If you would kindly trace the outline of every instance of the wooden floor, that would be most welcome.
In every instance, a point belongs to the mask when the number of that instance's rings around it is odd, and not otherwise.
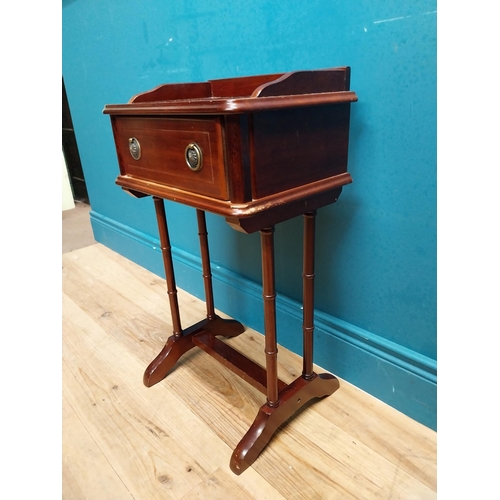
[[[239,477],[229,470],[229,460],[233,449],[250,425],[265,397],[196,347],[186,354],[176,368],[164,381],[148,389],[142,385],[143,370],[162,348],[171,331],[165,282],[98,243],[63,255],[63,500],[225,499],[387,499],[420,500],[436,498],[436,433],[419,424],[342,380],[337,392],[309,407],[280,430],[254,464]],[[229,342],[259,363],[264,363],[263,336],[248,329],[243,335]],[[204,318],[204,303],[179,290],[182,320],[185,327]],[[301,371],[301,358],[281,347],[279,354],[279,376],[290,383]]]

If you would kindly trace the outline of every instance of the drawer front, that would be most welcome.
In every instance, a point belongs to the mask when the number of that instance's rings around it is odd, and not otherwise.
[[[127,117],[113,117],[113,129],[120,167],[121,174],[149,181],[224,200],[228,200],[225,173],[220,122],[213,118],[190,119]]]

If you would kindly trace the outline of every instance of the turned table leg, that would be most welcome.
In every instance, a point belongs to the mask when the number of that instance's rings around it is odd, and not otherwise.
[[[206,298],[207,318],[182,331],[172,255],[164,203],[162,198],[153,197],[155,206],[158,225],[161,249],[164,266],[173,327],[173,335],[169,338],[161,351],[145,370],[143,381],[146,386],[150,387],[163,379],[173,368],[181,356],[196,345],[193,340],[196,335],[206,333],[228,337],[236,336],[244,331],[244,326],[234,320],[226,320],[217,316],[214,311],[214,305],[205,215],[203,211],[197,210],[197,215],[202,261],[202,269]]]
[[[183,338],[175,279],[169,234],[164,204],[164,200],[157,197],[153,197],[157,220],[160,240],[160,244],[164,267],[173,328],[173,335],[170,337],[162,350],[150,364],[144,372],[143,381],[144,385],[150,387],[162,380],[173,367],[179,358],[193,346],[191,341],[187,338]]]
[[[276,316],[276,307],[274,252],[274,226],[260,231],[261,235],[262,265],[263,287],[264,312],[265,330],[265,346],[267,381],[267,406],[276,408],[279,404],[278,394],[277,359]]]
[[[231,470],[238,475],[248,468],[257,458],[281,425],[295,414],[300,408],[313,399],[329,396],[339,388],[339,380],[329,373],[317,374],[313,371],[314,292],[314,263],[315,211],[304,214],[303,301],[303,372],[301,376],[278,392],[276,321],[273,236],[274,228],[261,229],[264,309],[265,323],[265,344],[267,379],[267,402],[260,408],[252,425],[233,451],[230,463]]]
[[[205,297],[207,317],[207,322],[204,329],[213,335],[221,336],[227,338],[235,337],[242,333],[244,329],[243,325],[237,321],[232,319],[221,319],[215,312],[212,279],[208,241],[208,235],[205,212],[198,209],[196,211],[197,217],[201,259],[202,263],[202,272],[204,283]]]
[[[163,198],[153,197],[154,201],[160,238],[161,251],[165,270],[167,288],[167,292],[169,299],[173,329],[173,337],[178,338],[182,337],[182,332],[176,285],[171,251],[171,247]]]
[[[211,320],[215,318],[214,302],[213,295],[212,279],[208,243],[208,234],[206,224],[205,212],[196,208],[198,227],[198,232],[200,243],[200,249],[202,264],[202,270],[204,282],[205,296],[207,315],[207,319]]]
[[[315,220],[316,212],[304,213],[304,231],[303,254],[303,351],[303,370],[302,375],[304,379],[309,380],[313,377],[313,343],[314,321],[314,281],[315,243]]]

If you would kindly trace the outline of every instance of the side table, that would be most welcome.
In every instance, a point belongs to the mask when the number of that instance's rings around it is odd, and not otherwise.
[[[353,181],[347,170],[350,104],[358,99],[350,89],[350,67],[330,69],[212,80],[206,82],[162,85],[133,97],[127,104],[106,105],[103,112],[110,115],[120,171],[116,183],[134,197],[153,196],[156,213],[173,327],[173,331],[165,346],[145,370],[144,383],[148,388],[165,378],[183,354],[196,345],[266,395],[267,401],[258,411],[255,420],[234,450],[229,464],[234,474],[240,474],[253,463],[281,424],[310,400],[330,395],[339,388],[338,379],[329,373],[316,374],[313,369],[314,295],[315,255],[315,218],[317,209],[337,201],[343,186]],[[261,238],[265,341],[265,369],[219,339],[237,336],[245,330],[239,321],[221,319],[215,312],[205,211],[223,216],[230,226],[245,233],[260,231]],[[277,223],[301,215],[304,221],[303,264],[303,365],[301,375],[288,386],[277,377],[276,303],[274,249],[274,228]],[[185,329],[181,323],[164,199],[196,208],[206,304],[206,318]]]

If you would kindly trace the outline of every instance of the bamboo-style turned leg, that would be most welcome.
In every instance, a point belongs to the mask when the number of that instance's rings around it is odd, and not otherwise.
[[[168,228],[164,204],[164,200],[157,197],[153,197],[157,220],[160,240],[160,244],[164,267],[173,328],[173,334],[167,341],[164,347],[161,351],[145,370],[143,378],[144,385],[150,387],[162,380],[173,367],[180,357],[193,346],[191,339],[187,336],[183,336],[181,325],[178,301]],[[195,332],[202,326],[201,323],[198,327]]]
[[[204,212],[198,210],[197,214],[202,262],[202,271],[206,296],[207,318],[182,331],[171,249],[164,203],[163,199],[154,197],[160,239],[160,243],[166,278],[167,288],[172,318],[173,334],[167,341],[163,349],[150,364],[145,371],[143,381],[146,386],[150,387],[163,379],[174,367],[181,356],[196,345],[194,339],[196,335],[202,335],[208,333],[213,336],[234,337],[245,331],[243,325],[234,320],[225,320],[215,315],[211,276],[207,233]]]
[[[198,226],[198,232],[200,243],[200,249],[202,264],[202,272],[204,281],[205,297],[207,315],[207,319],[211,320],[215,318],[214,302],[213,295],[212,279],[208,243],[208,234],[206,224],[205,212],[198,209],[196,210]]]
[[[313,343],[314,321],[314,280],[315,242],[315,220],[316,212],[304,213],[304,230],[303,253],[303,350],[303,370],[302,375],[306,380],[310,380],[314,376],[313,367]]]
[[[212,279],[208,241],[208,235],[205,212],[198,209],[196,211],[197,216],[198,230],[200,245],[200,250],[202,265],[202,274],[204,282],[205,297],[207,317],[207,322],[204,329],[212,335],[228,338],[237,336],[244,331],[243,325],[237,321],[232,319],[221,319],[215,312]]]
[[[265,347],[267,379],[267,406],[276,408],[279,404],[278,394],[277,361],[276,316],[276,308],[275,301],[276,297],[275,288],[274,249],[274,227],[261,229],[262,270],[264,310],[265,330]]]
[[[313,372],[314,256],[314,212],[304,215],[304,261],[303,265],[304,315],[303,325],[304,349],[303,374],[288,386],[279,381],[277,375],[276,303],[274,254],[274,227],[261,229],[261,238],[264,314],[265,318],[266,390],[267,401],[259,410],[253,423],[232,454],[230,466],[234,473],[240,474],[252,464],[280,426],[308,401],[332,394],[339,386],[338,380],[331,374],[317,374]],[[245,330],[238,321],[221,319],[215,314],[205,213],[197,209],[197,215],[206,303],[207,318],[182,331],[171,250],[163,199],[154,197],[160,237],[161,249],[165,270],[167,289],[172,317],[173,333],[162,350],[144,372],[144,384],[149,387],[164,379],[182,355],[196,345],[201,347],[229,367],[259,388],[263,387],[260,378],[259,367],[249,360],[215,339],[217,335],[228,337],[237,336]]]
[[[178,338],[182,337],[182,332],[176,285],[171,251],[171,247],[163,198],[153,197],[154,201],[160,238],[161,251],[165,270],[167,289],[171,311],[173,330],[173,337]]]
[[[303,374],[290,384],[278,392],[277,383],[277,349],[274,269],[273,228],[261,230],[262,252],[264,310],[265,320],[265,343],[267,378],[267,402],[260,408],[252,425],[233,451],[230,463],[231,470],[238,475],[248,468],[257,458],[279,427],[290,418],[303,406],[312,399],[320,398],[330,395],[339,388],[339,380],[329,373],[317,375],[313,370],[314,290],[314,259],[315,211],[304,214],[304,251],[303,274],[303,307],[304,311],[303,322],[304,349],[303,358]]]

